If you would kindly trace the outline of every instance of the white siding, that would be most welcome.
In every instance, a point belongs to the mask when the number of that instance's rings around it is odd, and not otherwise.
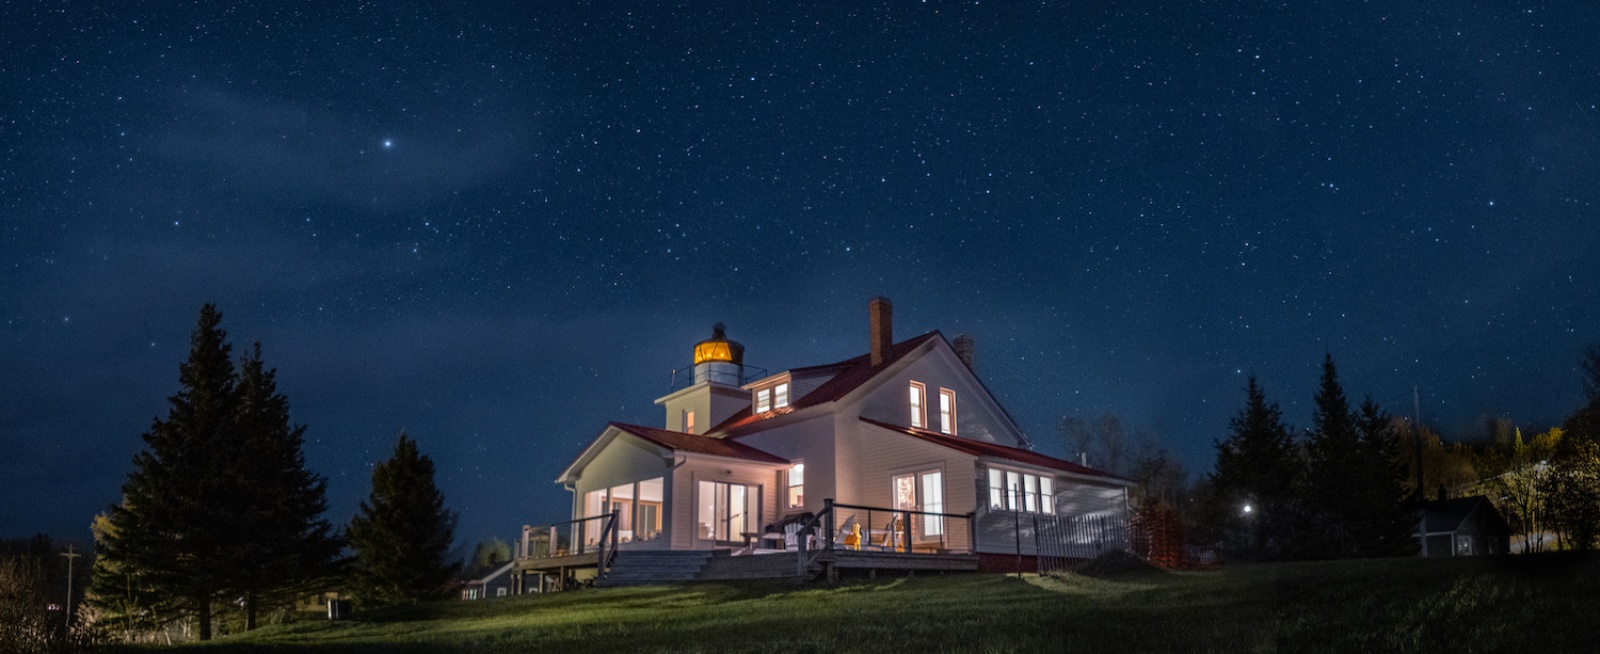
[[[757,529],[774,521],[778,498],[777,483],[780,466],[709,457],[686,455],[684,464],[675,469],[672,476],[672,503],[666,528],[671,532],[671,549],[712,549],[714,543],[698,538],[695,512],[699,495],[698,482],[704,480],[744,484],[759,492],[761,509]]]
[[[822,509],[823,499],[836,496],[838,479],[834,463],[835,457],[834,421],[832,415],[825,414],[817,417],[787,424],[739,439],[738,442],[791,461],[802,461],[806,462],[805,479],[805,511],[817,512]]]
[[[916,357],[902,368],[884,376],[884,382],[873,387],[858,403],[860,416],[891,424],[911,426],[908,393],[910,382],[916,381],[926,385],[925,405],[928,431],[939,431],[939,393],[941,388],[956,391],[956,436],[1015,447],[1022,443],[1022,436],[1014,430],[995,401],[951,352],[948,347],[935,343],[929,351]]]
[[[939,469],[943,474],[944,498],[944,514],[964,514],[974,511],[976,505],[975,484],[976,461],[974,456],[920,440],[916,438],[860,422],[855,434],[857,463],[860,485],[857,493],[851,496],[835,498],[838,502],[874,507],[893,508],[892,477],[897,474],[907,474]],[[969,541],[969,527],[964,519],[951,519],[946,522],[946,536],[950,549],[966,549]],[[835,519],[837,524],[844,524],[851,514],[859,511],[841,509]],[[866,522],[867,516],[857,516],[859,521]]]

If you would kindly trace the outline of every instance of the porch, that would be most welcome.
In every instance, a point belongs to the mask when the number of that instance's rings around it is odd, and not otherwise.
[[[773,526],[776,530],[744,533],[744,546],[694,550],[626,549],[619,539],[619,513],[538,526],[524,526],[516,548],[513,572],[515,593],[549,592],[587,585],[616,585],[745,579],[790,579],[801,583],[821,577],[834,579],[841,570],[917,571],[977,571],[974,514],[956,514],[842,504],[825,499],[823,511]]]

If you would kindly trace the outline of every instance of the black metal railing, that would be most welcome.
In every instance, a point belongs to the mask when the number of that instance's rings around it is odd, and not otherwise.
[[[795,534],[797,557],[797,574],[802,577],[808,576],[810,568],[822,554],[840,549],[913,554],[971,554],[976,552],[975,513],[959,514],[836,503],[831,499],[824,499],[824,509],[800,524]]]
[[[600,579],[606,576],[615,560],[619,537],[618,522],[619,514],[615,511],[609,514],[538,526],[524,525],[517,552],[517,560],[546,559],[597,553],[598,572]]]
[[[745,365],[739,367],[737,373],[717,371],[707,371],[708,379],[717,383],[730,386],[741,386],[745,384],[769,376],[768,369],[761,367]],[[695,366],[691,366],[672,370],[669,385],[669,391],[675,391],[697,383]]]
[[[1031,515],[1034,547],[1039,574],[1072,566],[1114,550],[1132,551],[1128,520],[1119,514],[1075,516],[1045,515]]]

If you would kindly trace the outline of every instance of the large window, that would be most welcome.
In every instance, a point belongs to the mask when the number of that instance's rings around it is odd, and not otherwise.
[[[1055,509],[1053,480],[1051,477],[995,468],[988,469],[989,493],[989,505],[990,509],[1021,511],[1046,514],[1055,514]]]
[[[596,517],[617,513],[618,539],[622,542],[649,540],[658,537],[662,530],[664,498],[664,478],[656,478],[635,483],[624,484],[585,493],[583,517]],[[600,533],[597,523],[590,523],[585,528],[585,542],[593,543],[598,541]]]
[[[911,381],[909,387],[910,424],[915,428],[924,428],[926,424],[926,415],[925,402],[926,388],[922,383]]]
[[[787,472],[787,508],[793,509],[804,507],[804,472],[805,466],[803,462],[793,464]]]
[[[940,388],[940,432],[947,434],[956,435],[956,409],[955,394],[953,390]]]
[[[756,532],[759,523],[758,508],[759,504],[758,489],[741,484],[711,481],[700,481],[698,485],[699,493],[696,518],[700,539],[729,544],[742,539],[742,534]]]

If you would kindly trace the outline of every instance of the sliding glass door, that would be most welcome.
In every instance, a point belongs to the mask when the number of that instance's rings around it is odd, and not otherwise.
[[[698,535],[700,540],[726,544],[743,543],[745,533],[755,533],[759,523],[759,489],[741,484],[711,481],[700,481],[697,514]]]

